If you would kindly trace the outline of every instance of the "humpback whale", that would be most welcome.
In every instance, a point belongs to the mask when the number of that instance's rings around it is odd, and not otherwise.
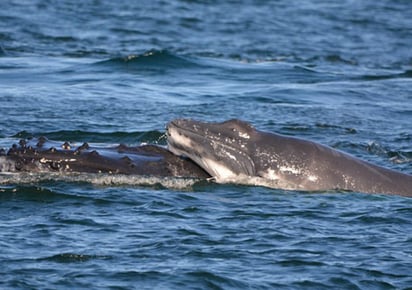
[[[114,147],[95,147],[91,146],[87,143],[77,146],[67,142],[61,143],[48,140],[44,137],[20,140],[19,144],[14,144],[9,150],[0,149],[0,172],[15,173],[20,173],[24,172],[37,173],[102,173],[116,175],[122,174],[127,175],[152,176],[159,177],[183,177],[205,179],[210,177],[206,172],[193,162],[191,160],[174,155],[166,149],[162,147],[154,145],[144,145],[132,147],[121,145]]]
[[[206,180],[214,180],[218,183],[234,183],[250,185],[258,185],[289,190],[312,191],[328,191],[332,190],[371,193],[394,194],[412,197],[412,176],[369,163],[327,146],[303,139],[257,130],[251,124],[238,120],[231,120],[220,123],[208,123],[185,119],[176,119],[167,124],[168,149],[155,145],[100,147],[85,143],[79,146],[67,142],[59,143],[43,137],[22,140],[7,150],[0,148],[0,173],[44,173],[54,180],[55,174],[85,173],[98,174],[158,177],[179,177]]]
[[[412,197],[412,176],[365,162],[333,148],[302,139],[257,130],[249,123],[235,119],[220,123],[209,123],[186,119],[177,119],[170,122],[167,126],[167,135],[168,149],[176,155],[188,157],[210,174],[219,183],[233,183],[265,186],[289,190],[314,191],[326,191],[330,190],[351,191],[366,193],[394,194]]]

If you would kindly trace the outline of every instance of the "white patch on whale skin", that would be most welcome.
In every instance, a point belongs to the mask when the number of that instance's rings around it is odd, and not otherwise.
[[[260,175],[263,177],[263,178],[271,180],[278,180],[279,178],[279,177],[276,172],[276,171],[272,169],[268,169],[267,171]]]
[[[236,174],[227,167],[222,164],[219,163],[214,160],[207,158],[202,158],[198,161],[203,165],[202,167],[210,174],[215,178],[216,182],[221,183],[227,182],[227,181],[236,179],[237,174]]]
[[[47,159],[43,157],[44,158],[42,158],[38,161],[41,163],[53,162],[55,161],[51,159]],[[78,160],[73,158],[72,158],[70,159],[66,159],[58,160],[58,162],[74,162]]]
[[[239,132],[239,137],[246,139],[250,139],[250,135],[246,133]]]
[[[309,175],[308,178],[309,181],[314,182],[318,181],[318,176],[313,175]]]
[[[173,128],[169,128],[168,149],[173,153],[176,155],[186,155],[181,151],[175,148],[174,149],[173,143],[180,144],[182,147],[187,148],[192,148],[192,144],[191,139],[183,135],[179,134],[177,130]]]
[[[228,152],[226,152],[226,154],[229,158],[234,160],[237,161],[236,157]]]
[[[289,173],[297,175],[301,174],[301,170],[295,167],[281,166],[279,167],[279,171],[287,173]]]
[[[274,181],[278,181],[282,179],[281,178],[274,169],[269,169],[259,175],[262,177],[262,178]],[[287,168],[287,170],[280,170],[281,172],[285,172],[295,174],[300,174],[301,172],[301,171],[294,168],[293,167],[291,171],[290,168]],[[307,178],[308,181],[313,182],[317,182],[319,178],[315,175],[308,175]]]
[[[187,148],[192,148],[192,141],[187,137],[181,134],[174,128],[170,128],[168,129],[169,137],[167,141],[168,145],[169,146],[167,146],[170,151],[171,152],[176,155],[189,157],[187,153],[183,150],[177,148],[172,144],[179,144],[180,147]]]

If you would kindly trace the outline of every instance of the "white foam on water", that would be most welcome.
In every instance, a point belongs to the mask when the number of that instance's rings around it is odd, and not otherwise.
[[[195,183],[200,181],[200,179],[192,178],[166,177],[143,176],[131,175],[120,175],[122,174],[115,175],[104,173],[52,173],[49,172],[45,173],[0,173],[0,184],[33,184],[50,181],[53,182],[81,182],[90,183],[95,185],[108,186],[120,186],[124,185],[129,186],[154,186],[158,185],[172,189],[186,189],[192,187]]]

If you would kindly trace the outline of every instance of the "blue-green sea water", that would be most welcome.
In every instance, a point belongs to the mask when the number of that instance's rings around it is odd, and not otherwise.
[[[212,0],[94,1],[44,0],[12,1],[0,2],[0,147],[7,148],[23,137],[44,135],[53,140],[96,143],[101,145],[155,143],[165,146],[164,129],[168,121],[181,117],[212,121],[240,118],[253,123],[258,129],[301,137],[328,145],[379,165],[412,174],[412,2],[399,0],[366,1],[271,1],[265,0],[219,1]],[[406,197],[343,192],[299,192],[203,182],[192,185],[172,186],[160,183],[128,182],[110,185],[85,181],[57,180],[21,182],[17,179],[0,184],[0,289],[412,289],[412,199]]]

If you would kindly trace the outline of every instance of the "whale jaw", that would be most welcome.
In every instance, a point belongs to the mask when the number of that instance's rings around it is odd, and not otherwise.
[[[221,134],[222,131],[231,131],[232,129],[222,123],[202,123],[190,120],[179,119],[171,122],[167,125],[168,145],[168,149],[174,154],[190,158],[212,176],[217,183],[235,182],[246,177],[255,175],[255,166],[253,161],[246,150],[243,139],[248,139],[251,137],[245,132],[240,131],[236,134],[241,135],[242,140],[234,138],[227,138],[227,133]]]

